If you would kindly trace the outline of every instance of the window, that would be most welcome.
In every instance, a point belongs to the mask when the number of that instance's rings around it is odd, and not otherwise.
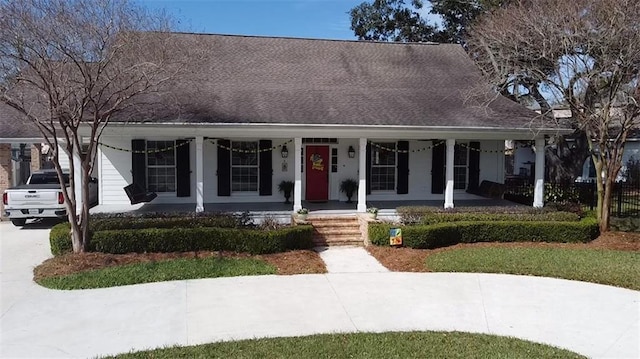
[[[331,172],[334,173],[338,172],[338,149],[336,148],[332,148],[331,151]]]
[[[371,190],[391,191],[395,189],[396,161],[396,143],[372,143],[371,150]]]
[[[175,141],[147,141],[147,186],[149,191],[154,192],[176,192],[175,150]],[[169,150],[165,149],[172,148]]]
[[[468,150],[466,145],[456,144],[454,152],[454,189],[466,189],[467,183],[467,177],[468,155]]]
[[[258,177],[259,173],[258,164],[258,142],[233,142],[232,145],[231,158],[231,188],[232,192],[254,192],[258,191]]]

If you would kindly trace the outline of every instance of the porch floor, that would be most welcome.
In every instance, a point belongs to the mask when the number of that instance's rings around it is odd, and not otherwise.
[[[259,203],[204,203],[205,212],[245,212],[271,214],[290,214],[293,210],[293,204],[287,204],[280,202],[269,202]],[[91,209],[91,213],[144,212],[166,212],[170,211],[181,212],[193,212],[195,208],[195,203],[182,203],[178,204],[162,203],[146,203],[148,204],[130,205],[126,204],[120,205],[99,205]],[[356,212],[357,202],[349,203],[337,201],[329,201],[320,203],[303,201],[301,205],[312,213],[323,214],[351,214]],[[379,213],[385,215],[395,215],[397,207],[406,206],[428,206],[443,207],[444,200],[413,200],[411,201],[367,201],[367,207],[375,207],[379,209]],[[479,197],[476,199],[459,200],[455,201],[455,207],[471,207],[520,206],[523,205],[501,199],[491,199]]]

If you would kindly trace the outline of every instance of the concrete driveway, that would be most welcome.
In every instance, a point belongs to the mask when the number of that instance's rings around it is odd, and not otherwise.
[[[335,273],[320,275],[242,277],[180,281],[81,291],[59,291],[42,288],[31,282],[32,268],[48,256],[48,229],[28,227],[18,229],[7,223],[0,223],[1,279],[0,358],[32,358],[43,357],[84,358],[177,344],[188,345],[224,340],[264,337],[292,336],[336,332],[369,332],[423,330],[453,330],[511,336],[562,347],[591,357],[640,358],[640,292],[601,285],[555,279],[486,274],[410,273],[375,272],[365,273]]]

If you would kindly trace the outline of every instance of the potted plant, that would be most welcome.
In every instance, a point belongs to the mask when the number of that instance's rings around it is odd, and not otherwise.
[[[370,218],[372,219],[376,219],[377,217],[378,212],[378,208],[374,207],[368,207],[366,211]]]
[[[343,180],[340,185],[340,191],[346,195],[347,197],[347,203],[352,203],[351,199],[358,188],[358,182],[353,179],[349,178],[344,180]]]
[[[302,208],[298,210],[297,213],[299,219],[305,221],[307,217],[309,212],[307,208]]]
[[[278,191],[284,194],[285,199],[285,203],[290,203],[290,199],[294,186],[294,182],[284,180],[279,183],[278,187]]]

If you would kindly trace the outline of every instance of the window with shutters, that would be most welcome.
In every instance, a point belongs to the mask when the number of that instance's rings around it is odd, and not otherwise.
[[[381,143],[372,143],[371,148],[371,191],[391,191],[395,190],[396,174],[396,142],[388,143],[379,142]]]
[[[454,189],[466,189],[467,185],[468,171],[468,149],[466,144],[456,144],[454,151]]]
[[[147,167],[147,190],[154,192],[176,192],[176,177],[175,154],[175,141],[147,141],[146,151]]]
[[[234,141],[231,145],[231,188],[232,192],[258,192],[258,185],[259,169],[258,142],[238,141]]]

